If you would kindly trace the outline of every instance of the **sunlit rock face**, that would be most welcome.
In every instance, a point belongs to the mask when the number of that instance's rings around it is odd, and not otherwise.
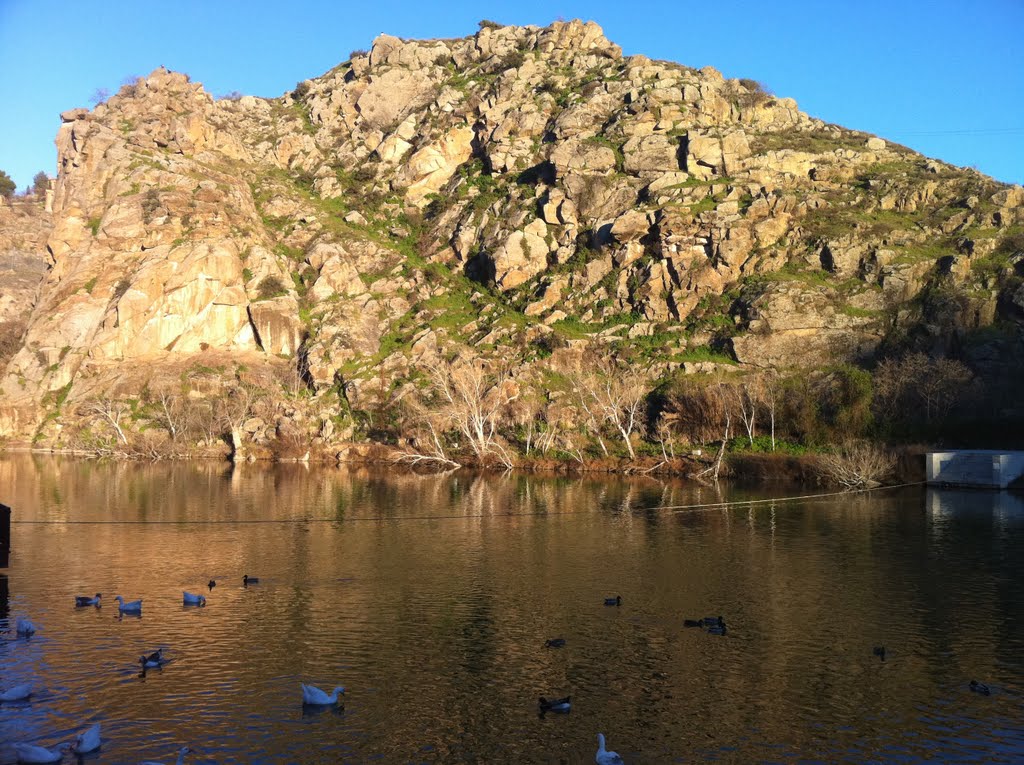
[[[573,21],[542,28],[484,26],[471,38],[422,41],[380,35],[370,48],[278,99],[213,97],[183,74],[158,69],[90,111],[75,108],[62,114],[52,222],[39,220],[31,250],[50,264],[42,283],[14,299],[0,293],[0,307],[20,306],[26,325],[0,384],[0,435],[31,437],[43,423],[64,423],[89,397],[167,385],[189,367],[215,371],[225,384],[240,377],[239,367],[291,370],[318,402],[330,391],[367,404],[384,401],[455,346],[461,355],[500,358],[523,380],[535,379],[538,347],[570,321],[578,328],[568,340],[605,356],[622,353],[639,337],[665,338],[642,346],[653,376],[680,366],[672,356],[710,346],[750,368],[814,367],[867,359],[893,331],[932,333],[939,344],[956,332],[1021,318],[1016,241],[1024,221],[1024,190],[923,157],[882,139],[821,122],[748,80],[726,80],[719,72],[622,54],[596,24]],[[941,310],[922,298],[939,284],[958,295]],[[310,421],[330,420],[329,407]]]

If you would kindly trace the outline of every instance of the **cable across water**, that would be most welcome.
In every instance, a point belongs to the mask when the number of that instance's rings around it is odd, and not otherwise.
[[[17,520],[12,518],[11,525],[180,525],[184,524],[203,525],[237,525],[372,522],[463,520],[490,518],[506,518],[547,516],[563,516],[581,514],[589,511],[582,510],[548,511],[430,515],[415,515],[388,517],[374,516],[362,516],[335,518],[235,519],[135,520],[64,520],[60,519],[40,520]],[[648,507],[631,507],[627,510],[660,511],[678,512],[798,501],[807,501],[879,491],[899,489],[924,484],[924,480],[894,485],[886,485],[839,491],[792,496],[681,505],[660,505]]]

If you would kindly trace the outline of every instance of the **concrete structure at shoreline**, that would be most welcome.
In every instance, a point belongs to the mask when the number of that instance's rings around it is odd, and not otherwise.
[[[1024,487],[1024,452],[1016,451],[976,450],[958,450],[954,451],[928,453],[926,459],[927,480],[928,484],[946,484],[969,487],[1003,489],[1013,486]]]

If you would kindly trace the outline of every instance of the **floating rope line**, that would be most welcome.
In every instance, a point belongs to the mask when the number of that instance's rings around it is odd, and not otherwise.
[[[335,518],[238,519],[126,520],[11,520],[12,525],[181,525],[185,524],[200,525],[306,524],[311,523],[382,522],[413,521],[456,520],[576,515],[591,512],[588,510],[568,510],[562,511],[505,512],[464,514],[398,516],[394,517],[362,516]],[[897,489],[920,485],[925,481],[918,481],[898,485],[869,487],[860,489],[804,495],[746,500],[735,500],[723,502],[645,507],[629,507],[628,511],[671,511],[676,512],[784,502],[803,501],[858,494],[875,491]]]
[[[716,503],[705,503],[688,505],[662,506],[650,509],[679,511],[737,506],[818,499],[839,496],[847,496],[875,491],[897,489],[924,484],[924,480],[896,485],[884,485],[817,494],[746,500],[734,500]]]

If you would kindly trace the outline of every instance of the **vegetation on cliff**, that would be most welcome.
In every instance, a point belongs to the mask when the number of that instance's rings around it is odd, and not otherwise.
[[[278,99],[213,98],[185,75],[158,70],[95,107],[62,114],[49,269],[1,385],[0,432],[11,439],[99,453],[184,454],[229,445],[238,456],[352,455],[383,444],[409,462],[522,464],[535,459],[666,464],[711,442],[754,451],[817,448],[853,438],[937,439],[1022,416],[1011,383],[1021,370],[1024,303],[1024,190],[808,116],[751,80],[725,80],[718,72],[621,54],[595,24],[575,21],[542,28],[483,25],[475,36],[458,40],[406,41],[383,34],[365,51]]]

